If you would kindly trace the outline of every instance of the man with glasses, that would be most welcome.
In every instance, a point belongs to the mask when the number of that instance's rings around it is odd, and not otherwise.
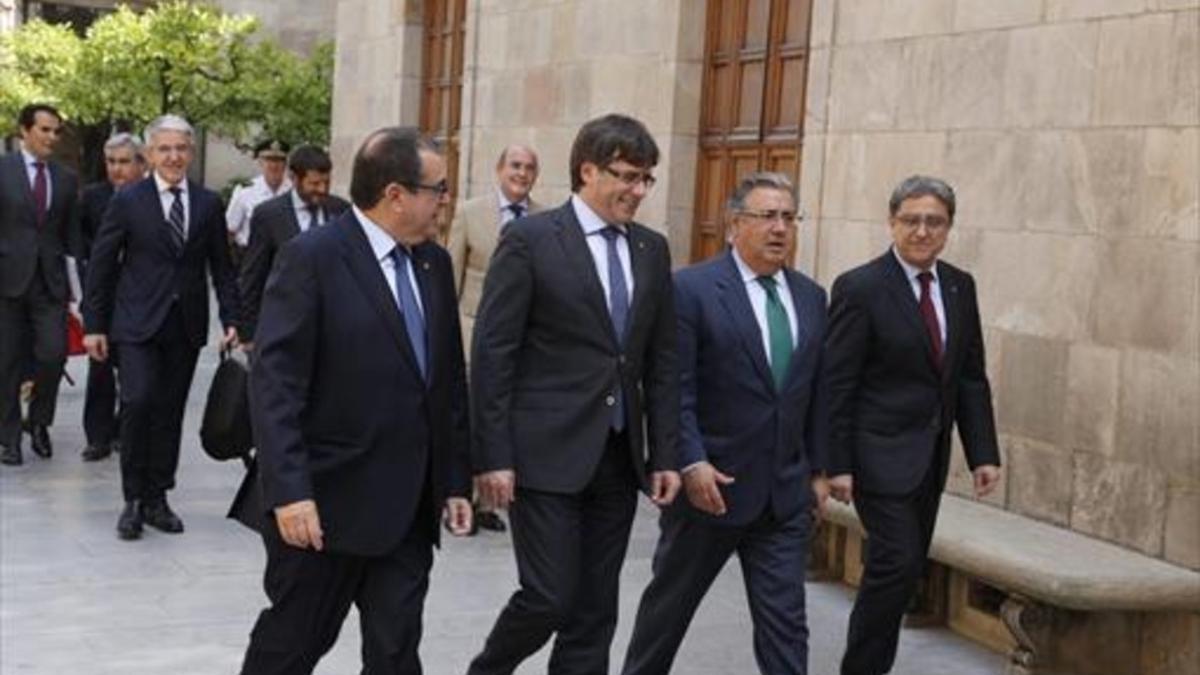
[[[81,222],[86,251],[90,253],[101,225],[104,214],[114,193],[143,178],[145,165],[140,141],[130,133],[116,133],[106,141],[103,149],[105,162],[106,179],[86,186],[81,197]],[[114,349],[105,361],[88,360],[88,368],[83,423],[87,445],[81,454],[84,461],[99,461],[110,455],[119,445],[118,411],[115,372],[116,354]],[[79,261],[80,278],[86,280],[87,259]]]
[[[361,631],[362,674],[411,675],[422,673],[419,655],[423,607],[443,509],[450,532],[460,536],[470,530],[467,397],[457,309],[449,255],[430,239],[432,224],[447,201],[446,163],[434,144],[414,128],[381,128],[367,137],[354,158],[350,187],[354,207],[329,226],[312,228],[290,240],[280,250],[264,292],[251,377],[251,407],[258,449],[260,518],[266,557],[264,588],[271,604],[256,621],[241,672],[247,675],[297,675],[310,672],[333,645],[351,605],[357,606]]]
[[[667,675],[695,611],[728,558],[736,553],[741,563],[755,636],[753,651],[763,674],[806,674],[808,661],[804,577],[813,525],[828,493],[825,477],[828,423],[822,376],[827,297],[820,285],[789,267],[799,221],[794,188],[785,175],[761,171],[742,178],[730,199],[729,248],[725,254],[675,273],[681,388],[680,463],[686,497],[665,510],[660,520],[661,535],[654,558],[652,580],[642,597],[623,669],[624,675]]]
[[[891,248],[883,256],[839,276],[832,287],[827,355],[831,418],[829,473],[832,497],[848,503],[852,500],[868,535],[862,580],[849,623],[846,652],[841,667],[842,675],[878,675],[889,672],[895,659],[901,621],[922,576],[950,461],[951,431],[957,425],[978,498],[992,492],[1000,478],[1000,461],[974,281],[971,275],[939,259],[953,223],[957,199],[951,187],[940,179],[913,175],[896,186],[889,201]]]
[[[520,583],[468,671],[474,675],[510,672],[557,634],[548,666],[552,674],[605,673],[616,621],[619,576],[641,487],[659,507],[670,504],[679,488],[676,454],[678,407],[675,318],[667,239],[632,220],[654,181],[651,171],[658,161],[658,147],[641,122],[614,113],[588,122],[579,131],[570,154],[572,197],[560,207],[511,222],[499,242],[486,279],[474,333],[471,364],[473,456],[482,503],[509,510]]]
[[[235,345],[239,304],[235,279],[226,244],[224,216],[219,196],[186,178],[194,151],[194,131],[186,119],[166,114],[151,122],[146,131],[146,151],[154,168],[151,176],[115,193],[110,202],[91,252],[84,301],[85,345],[92,360],[104,361],[119,352],[118,379],[121,409],[121,479],[125,506],[117,522],[118,537],[126,541],[141,538],[144,523],[165,533],[181,533],[185,525],[169,506],[165,494],[174,488],[186,402],[200,349],[207,341],[209,326],[209,276],[215,288],[224,332],[222,345]]]

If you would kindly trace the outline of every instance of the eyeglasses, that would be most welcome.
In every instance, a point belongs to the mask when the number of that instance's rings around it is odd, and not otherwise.
[[[656,183],[656,178],[648,172],[634,170],[621,172],[615,170],[608,166],[604,166],[603,170],[610,175],[619,180],[627,186],[634,187],[639,183],[643,184],[647,190],[653,188]]]
[[[438,198],[449,193],[450,188],[446,180],[443,180],[433,185],[418,183],[401,183],[412,191],[427,190],[434,193]]]
[[[738,210],[737,214],[751,219],[770,224],[777,222],[781,222],[786,226],[790,228],[795,228],[803,221],[803,214],[793,211],[771,210],[760,211],[746,210]]]
[[[950,221],[947,217],[935,214],[903,214],[894,216],[894,220],[906,229],[912,231],[916,231],[923,223],[928,232],[936,234],[945,231],[950,225]]]

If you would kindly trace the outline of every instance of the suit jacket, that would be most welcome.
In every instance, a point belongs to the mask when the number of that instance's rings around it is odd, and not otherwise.
[[[903,495],[917,488],[931,466],[939,473],[939,485],[944,485],[949,462],[952,426],[956,423],[970,467],[1000,463],[974,280],[968,273],[942,261],[936,263],[947,325],[943,363],[940,373],[934,361],[932,341],[920,315],[917,301],[901,266],[890,250],[873,261],[840,275],[833,286],[827,349],[832,431],[829,474],[853,473],[857,487],[880,494]]]
[[[478,307],[481,298],[486,272],[500,236],[499,200],[495,189],[488,193],[477,196],[462,203],[456,211],[450,228],[447,245],[453,263],[455,286],[458,296],[463,336],[464,351],[469,349]],[[530,199],[528,216],[543,210],[543,205]]]
[[[115,190],[112,184],[105,180],[84,186],[80,200],[80,213],[81,233],[84,249],[84,257],[76,261],[81,281],[86,281],[87,262],[96,238],[101,226],[104,214]]]
[[[332,224],[306,231],[281,247],[264,292],[250,381],[251,409],[257,452],[263,510],[305,499],[316,501],[328,551],[376,556],[394,549],[413,527],[428,527],[431,539],[437,541],[440,507],[421,509],[423,499],[439,506],[448,495],[467,496],[470,487],[466,386],[450,260],[442,247],[430,242],[414,248],[413,259],[428,333],[428,382],[422,378],[394,297],[354,212],[347,212]],[[422,523],[418,516],[422,511],[430,516]]]
[[[617,340],[596,268],[570,201],[563,206],[511,222],[500,241],[487,274],[472,346],[471,371],[474,470],[515,469],[518,486],[557,493],[576,493],[588,483],[605,449],[617,390],[623,392],[634,470],[643,489],[647,487],[647,472],[677,468],[678,394],[675,317],[668,245],[665,237],[635,222],[627,230],[634,285],[624,344]]]
[[[289,190],[281,195],[263,202],[256,207],[250,220],[250,240],[239,271],[239,290],[242,303],[241,324],[241,338],[246,341],[253,341],[265,282],[277,252],[282,245],[301,232],[292,200],[293,191]],[[335,221],[349,208],[348,202],[330,194],[323,204],[326,225]]]
[[[781,522],[811,503],[811,476],[825,470],[828,439],[828,407],[822,374],[826,316],[826,293],[819,285],[793,269],[784,270],[797,318],[792,329],[797,340],[783,388],[777,389],[748,293],[731,252],[675,273],[681,391],[680,468],[704,460],[736,479],[733,484],[721,487],[728,512],[717,518],[697,510],[684,498],[675,503],[690,514],[725,524],[746,525],[760,516],[768,506]]]
[[[173,305],[178,302],[188,340],[197,349],[205,345],[209,321],[208,276],[211,272],[218,301],[220,320],[225,327],[236,326],[239,304],[236,283],[227,247],[223,209],[218,195],[189,180],[187,187],[189,223],[183,252],[176,251],[153,176],[117,192],[111,199],[92,250],[89,265],[83,313],[87,333],[108,335],[111,341],[135,343],[149,340],[158,332]]]
[[[40,228],[37,223],[32,192],[22,153],[18,151],[0,157],[0,297],[18,298],[27,291],[35,272],[39,267],[45,284],[54,298],[66,302],[69,292],[64,256],[86,257],[80,230],[78,202],[78,181],[75,173],[57,162],[47,162],[48,179],[50,187],[50,202],[45,221]]]

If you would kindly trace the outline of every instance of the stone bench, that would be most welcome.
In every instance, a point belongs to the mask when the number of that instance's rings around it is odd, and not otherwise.
[[[951,569],[1001,590],[1007,595],[1000,608],[1000,617],[1016,645],[1010,651],[1009,674],[1036,673],[1041,661],[1030,627],[1046,620],[1047,612],[1057,608],[1082,612],[1200,612],[1200,572],[1187,570],[1109,543],[967,499],[944,494],[929,558]],[[863,536],[862,526],[852,507],[830,500],[829,521]]]

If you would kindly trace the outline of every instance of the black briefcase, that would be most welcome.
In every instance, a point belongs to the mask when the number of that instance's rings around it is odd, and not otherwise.
[[[227,349],[222,349],[220,363],[214,375],[207,397],[200,433],[202,447],[207,454],[215,460],[222,461],[238,458],[247,459],[253,444],[248,395],[248,373],[245,365],[237,359],[232,357]]]

